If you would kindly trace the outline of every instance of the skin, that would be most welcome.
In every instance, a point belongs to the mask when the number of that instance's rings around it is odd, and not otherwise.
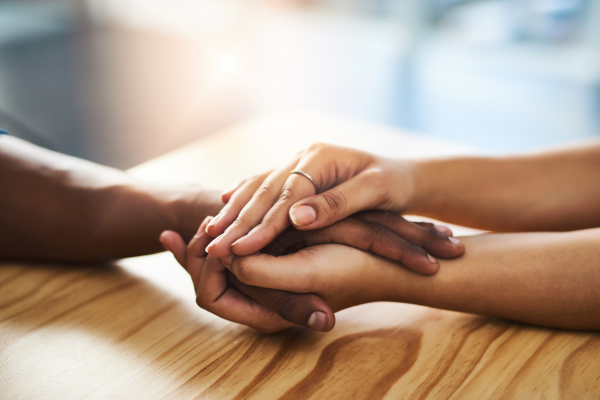
[[[336,146],[317,144],[303,152],[289,165],[265,175],[249,179],[223,195],[228,204],[207,228],[207,232],[220,235],[208,248],[209,254],[221,257],[222,263],[233,272],[242,283],[301,293],[315,293],[322,297],[335,311],[355,305],[375,301],[400,301],[453,310],[491,315],[547,326],[576,329],[600,329],[599,297],[595,288],[600,280],[598,264],[600,244],[600,140],[594,140],[557,150],[509,157],[467,157],[419,161],[391,160]],[[319,229],[333,224],[360,210],[375,208],[397,213],[418,214],[480,229],[512,232],[548,231],[535,233],[492,234],[461,239],[469,250],[463,257],[451,260],[440,260],[438,273],[432,276],[417,275],[389,260],[342,246],[328,245],[305,248],[294,254],[277,257],[257,252],[291,224],[300,231]],[[303,169],[317,181],[316,189],[304,176],[288,175],[291,169]],[[308,206],[313,212],[294,216],[295,210]]]
[[[441,160],[427,160],[416,163],[413,172],[415,187],[412,197],[405,205],[407,213],[427,216],[449,222],[485,230],[505,232],[550,231],[566,231],[600,227],[600,140],[596,139],[555,150],[511,157],[469,157]]]
[[[236,322],[242,323],[264,332],[272,332],[295,325],[300,325],[321,331],[329,331],[335,326],[335,317],[330,307],[316,294],[299,294],[286,291],[265,289],[255,285],[247,285],[239,281],[235,275],[228,271],[219,259],[207,255],[205,247],[213,238],[206,233],[206,227],[213,217],[207,217],[187,247],[182,237],[175,232],[165,231],[161,236],[161,241],[167,250],[171,251],[179,262],[191,276],[194,282],[199,306],[215,314]],[[293,254],[299,250],[327,243],[346,244],[367,251],[377,249],[391,258],[402,258],[409,254],[401,250],[406,246],[437,246],[437,251],[454,252],[454,246],[448,239],[438,240],[440,233],[431,223],[413,223],[393,214],[384,212],[363,212],[347,218],[329,227],[310,231],[300,231],[290,226],[261,252],[274,256]],[[407,236],[413,242],[408,242],[399,235]]]
[[[264,254],[243,257],[231,256],[224,260],[224,266],[233,272],[241,282],[290,292],[318,294],[336,311],[360,304],[377,301],[390,301],[410,303],[451,310],[495,316],[535,324],[558,328],[592,330],[600,329],[600,293],[597,289],[600,278],[600,228],[572,232],[492,234],[461,238],[469,249],[463,257],[451,260],[441,260],[441,269],[437,274],[429,276],[414,273],[390,260],[346,246],[333,244],[309,247],[292,254],[278,257]],[[228,317],[239,318],[231,312]]]
[[[600,226],[600,148],[600,140],[595,140],[559,150],[509,157],[463,157],[448,159],[413,161],[387,159],[356,150],[325,144],[317,144],[302,152],[290,164],[268,174],[249,179],[223,195],[228,204],[207,228],[207,233],[218,237],[208,248],[208,252],[215,257],[252,254],[265,246],[291,223],[299,230],[320,229],[361,210],[376,209],[399,213],[421,215],[465,226],[494,231],[562,231],[588,228]],[[306,177],[288,174],[293,169],[301,169],[309,173],[317,183],[316,189]]]
[[[27,260],[91,263],[158,252],[163,249],[157,237],[165,230],[169,232],[161,237],[165,245],[172,244],[171,238],[176,237],[176,249],[185,248],[202,220],[209,214],[215,214],[221,209],[222,203],[216,193],[203,190],[195,186],[163,186],[142,182],[124,172],[44,149],[10,136],[0,135],[0,202],[0,259]],[[382,253],[399,260],[408,260],[424,248],[433,253],[448,257],[460,255],[464,249],[457,250],[449,239],[450,231],[447,227],[411,223],[399,217],[370,212],[352,219],[340,229],[336,228],[325,231],[314,231],[307,235],[290,233],[286,242],[277,241],[286,248],[272,249],[273,254],[280,254],[292,245],[295,249],[311,244],[340,243],[365,249],[375,248]],[[307,326],[310,315],[318,311],[330,316],[327,323],[314,325],[320,330],[332,328],[335,321],[330,307],[316,295],[292,294],[276,290],[245,287],[230,275],[230,283],[234,283],[249,298],[293,323]],[[424,273],[434,273],[438,265],[426,259],[419,266]],[[201,240],[207,240],[205,246],[213,239],[207,236]],[[294,302],[285,301],[292,297]]]
[[[124,172],[44,149],[10,136],[0,135],[0,202],[0,259],[95,263],[121,258],[155,253],[164,250],[158,237],[165,230],[178,237],[183,247],[192,238],[200,222],[209,213],[216,213],[223,206],[218,195],[193,186],[159,186],[139,181]],[[276,290],[254,288],[246,292],[250,299],[259,299],[268,307],[274,308],[278,301],[288,295],[295,298],[296,309],[291,315],[296,323],[307,323],[300,311],[310,314],[321,310],[333,315],[329,306],[316,295],[290,294]]]
[[[179,232],[186,240],[190,239],[204,218],[219,211],[222,205],[216,193],[206,191],[194,186],[162,186],[141,182],[124,172],[44,149],[10,136],[0,134],[0,191],[1,195],[0,220],[0,259],[82,262],[97,262],[158,252],[162,250],[158,237],[163,230],[170,229]]]

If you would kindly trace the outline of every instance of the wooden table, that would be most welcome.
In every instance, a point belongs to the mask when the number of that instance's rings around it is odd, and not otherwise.
[[[300,327],[269,336],[211,315],[195,306],[191,281],[169,254],[161,254],[124,260],[111,267],[87,267],[5,263],[0,266],[0,399],[164,398],[254,398],[258,399],[353,398],[432,398],[600,398],[600,336],[596,334],[546,329],[485,317],[402,304],[380,303],[364,305],[340,312],[334,330],[323,335]],[[242,178],[282,163],[314,141],[340,143],[400,158],[452,154],[471,150],[422,136],[334,117],[292,113],[256,119],[203,139],[133,169],[132,173],[149,179],[173,182],[191,180],[220,189]]]

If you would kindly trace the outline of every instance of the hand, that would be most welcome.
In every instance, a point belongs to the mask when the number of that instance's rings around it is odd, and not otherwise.
[[[223,263],[245,285],[260,285],[264,287],[298,293],[315,293],[330,305],[334,312],[360,304],[379,301],[394,301],[398,299],[399,285],[398,276],[406,272],[394,262],[363,251],[342,245],[328,244],[304,248],[295,253],[278,257],[264,253],[243,257],[231,255],[223,259]]]
[[[161,236],[161,240],[166,249],[172,252],[178,261],[192,275],[198,295],[198,305],[224,318],[248,325],[262,331],[271,332],[289,327],[295,324],[311,327],[316,330],[329,331],[335,324],[335,317],[328,306],[321,299],[314,295],[305,295],[244,285],[231,274],[227,275],[223,266],[216,260],[209,256],[202,250],[211,238],[205,232],[206,224],[210,221],[210,217],[203,223],[187,249],[182,237],[171,231],[164,232]],[[424,250],[408,242],[377,221],[384,222],[396,230],[403,229],[412,234],[411,241],[429,241],[428,246],[437,246],[439,252],[454,246],[429,223],[413,223],[393,214],[384,212],[365,212],[339,222],[329,227],[311,231],[300,231],[290,227],[262,251],[267,254],[277,256],[291,253],[310,246],[331,243],[347,244],[352,243],[364,250],[375,249],[391,258],[396,258],[400,261],[409,262],[414,258],[418,258]],[[226,307],[221,303],[211,301],[228,288],[237,289],[243,300]],[[199,263],[211,266],[204,276],[208,276],[199,287],[196,269],[204,268]],[[437,267],[438,263],[432,264],[428,259],[421,267],[432,269]],[[280,316],[284,321],[269,315],[263,308]],[[317,311],[313,321],[309,317]],[[212,285],[217,285],[217,291],[213,290]],[[254,314],[247,310],[256,309]],[[189,257],[194,253],[198,257]]]
[[[261,251],[271,255],[283,255],[292,253],[306,247],[322,244],[341,244],[378,254],[392,260],[397,261],[417,272],[424,274],[435,274],[439,269],[439,262],[429,254],[435,254],[445,258],[454,258],[461,255],[464,251],[464,245],[457,246],[451,239],[453,234],[450,229],[446,227],[423,222],[411,222],[393,213],[381,211],[369,211],[358,213],[328,227],[307,231],[298,230],[290,226],[272,242]]]
[[[299,155],[292,163],[272,172],[251,179],[223,194],[222,199],[228,203],[219,214],[206,228],[211,237],[221,235],[206,248],[211,256],[222,257],[232,254],[243,255],[252,254],[266,246],[292,222],[297,229],[304,230],[322,228],[359,211],[369,209],[382,209],[400,213],[405,207],[412,191],[412,180],[410,163],[385,159],[356,150],[328,145],[315,145]],[[458,257],[464,252],[464,246],[456,239],[449,239],[454,246],[450,253],[432,253],[442,257]],[[315,180],[317,189],[307,177],[289,173],[295,168],[308,172]],[[421,272],[419,268],[407,262],[408,267]],[[447,233],[447,228],[440,227],[441,232]],[[423,258],[427,260],[427,254],[423,253]]]
[[[230,321],[244,324],[264,332],[275,332],[298,324],[322,331],[330,331],[335,324],[335,317],[327,304],[315,294],[297,294],[245,285],[229,272],[225,268],[219,259],[208,256],[203,249],[212,239],[205,231],[206,226],[212,217],[208,217],[202,224],[187,247],[179,234],[172,231],[162,232],[160,239],[166,249],[172,252],[177,260],[191,275],[197,295],[197,302],[200,307]]]

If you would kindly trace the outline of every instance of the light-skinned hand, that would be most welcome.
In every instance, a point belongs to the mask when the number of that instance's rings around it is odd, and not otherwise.
[[[410,162],[388,159],[353,149],[317,143],[301,153],[290,163],[276,170],[243,181],[230,190],[222,194],[222,200],[227,204],[207,227],[207,232],[216,238],[207,248],[208,253],[215,257],[253,254],[266,246],[291,224],[298,230],[311,230],[326,227],[362,210],[387,210],[398,215],[404,210],[410,200],[414,185]],[[433,260],[434,267],[422,268],[436,257],[453,258],[463,254],[464,246],[458,239],[452,238],[448,227],[434,226],[443,235],[436,235],[426,240],[429,246],[423,246],[423,239],[415,241],[402,229],[394,230],[396,234],[420,249],[418,257],[403,257],[402,263],[420,273],[435,273],[440,266]],[[399,261],[400,252],[384,245],[370,250],[386,257],[394,253],[393,260]],[[289,175],[291,170],[304,170],[314,178],[317,187],[306,177],[296,174]],[[446,241],[448,246],[436,246],[442,241]],[[362,248],[354,243],[345,243],[352,246]],[[362,242],[362,238],[357,237],[356,242]]]

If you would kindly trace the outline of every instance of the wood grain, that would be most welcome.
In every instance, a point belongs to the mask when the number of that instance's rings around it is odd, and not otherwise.
[[[188,277],[168,254],[161,254],[124,260],[113,265],[78,266],[0,263],[0,399],[102,399],[111,397],[143,399],[298,399],[321,398],[346,399],[545,398],[600,398],[600,334],[546,329],[485,317],[402,304],[380,303],[363,305],[338,313],[337,327],[326,335],[298,328],[268,336],[211,315],[195,306],[193,289]],[[258,166],[235,164],[236,158],[246,160],[234,151],[226,151],[230,141],[236,138],[251,144],[252,132],[262,131],[262,141],[274,134],[270,149],[289,153],[321,131],[321,140],[328,141],[328,131],[341,142],[340,132],[353,132],[347,142],[368,134],[370,142],[401,143],[430,147],[433,154],[453,153],[457,148],[418,143],[418,137],[403,132],[389,140],[388,131],[336,119],[293,116],[260,119],[211,138],[204,147],[202,141],[136,169],[134,173],[151,178],[156,170],[164,177],[175,173],[200,182],[206,172],[217,185],[220,170],[222,186],[237,178],[231,163],[248,173],[266,165],[259,140],[245,149],[254,152]],[[314,131],[308,138],[292,138],[299,119]],[[410,152],[405,146],[398,154]]]

